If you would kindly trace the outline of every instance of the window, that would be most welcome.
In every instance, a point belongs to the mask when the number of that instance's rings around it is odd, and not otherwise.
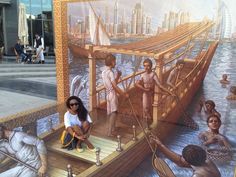
[[[41,0],[31,0],[31,13],[32,19],[42,19],[42,7]]]
[[[50,19],[50,21],[43,21],[43,26],[44,38],[45,46],[48,46],[53,47],[53,23]]]
[[[3,17],[2,8],[0,5],[0,46],[1,48],[4,44],[3,33]]]

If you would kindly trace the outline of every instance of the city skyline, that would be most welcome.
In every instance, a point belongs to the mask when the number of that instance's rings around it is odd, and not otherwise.
[[[185,0],[166,0],[165,3],[159,1],[151,2],[150,0],[134,1],[130,1],[126,2],[125,0],[115,0],[113,1],[105,1],[93,2],[91,3],[95,10],[97,14],[101,16],[105,22],[109,20],[109,23],[114,23],[115,18],[119,22],[122,20],[128,21],[126,22],[131,23],[132,19],[132,11],[137,3],[142,3],[144,12],[146,16],[151,17],[151,25],[153,30],[157,30],[160,27],[162,27],[162,23],[164,19],[165,14],[170,12],[179,13],[183,12],[188,13],[186,12],[191,12],[190,17],[190,21],[199,21],[206,17],[213,20],[216,16],[217,6],[218,0],[207,0],[203,1],[203,0],[198,1],[194,0],[189,0],[187,4]],[[72,14],[76,18],[80,18],[86,14],[88,14],[88,3],[71,3],[68,7],[68,14]],[[229,10],[231,17],[232,18],[236,12],[232,10],[232,5],[236,5],[236,3],[231,0],[224,0],[225,3]],[[235,21],[236,20],[232,19],[231,33],[235,32]],[[110,17],[105,18],[105,14]],[[115,10],[115,6],[117,6],[116,10]],[[125,19],[123,18],[125,13]],[[113,13],[115,11],[118,13]]]

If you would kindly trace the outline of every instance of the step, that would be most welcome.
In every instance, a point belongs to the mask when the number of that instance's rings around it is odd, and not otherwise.
[[[17,63],[11,64],[5,63],[7,64],[3,63],[0,63],[0,68],[28,68],[35,67],[39,68],[50,67],[54,67],[55,69],[56,65],[54,64],[22,64],[18,63],[17,65]]]
[[[18,78],[33,77],[56,77],[56,72],[26,72],[20,73],[16,72],[14,73],[0,73],[0,79],[4,79],[8,78],[6,79],[13,78]]]
[[[0,68],[0,73],[9,73],[24,72],[56,72],[56,68],[54,67],[42,67],[44,68],[40,67],[42,68],[36,67],[15,67],[13,68]]]

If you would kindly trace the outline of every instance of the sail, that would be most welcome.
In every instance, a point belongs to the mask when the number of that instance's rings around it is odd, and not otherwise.
[[[108,35],[104,27],[100,18],[98,17],[97,16],[92,8],[92,6],[89,10],[89,22],[90,36],[92,44],[97,45],[110,45],[110,40]]]

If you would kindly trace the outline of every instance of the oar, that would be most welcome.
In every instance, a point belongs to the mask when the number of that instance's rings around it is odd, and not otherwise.
[[[38,170],[37,169],[33,167],[18,159],[17,159],[14,157],[8,154],[1,150],[0,149],[0,153],[8,157],[13,160],[18,162],[23,165],[35,172],[38,173]]]
[[[142,131],[144,134],[144,136],[151,150],[155,157],[156,158],[158,158],[155,153],[156,152],[153,148],[149,140],[145,131],[145,130],[140,122],[136,116],[133,106],[131,102],[130,98],[128,98],[129,103],[131,107],[131,109],[135,118],[135,119],[142,130]],[[160,174],[165,177],[168,177],[164,169],[163,168],[162,163],[161,165],[163,172],[161,172],[159,171]]]
[[[35,172],[36,173],[38,173],[38,170],[30,165],[12,156],[8,154],[1,150],[0,149],[0,153],[15,161],[21,164],[22,165],[23,165],[28,168]],[[48,175],[44,175],[44,177],[48,177]]]

